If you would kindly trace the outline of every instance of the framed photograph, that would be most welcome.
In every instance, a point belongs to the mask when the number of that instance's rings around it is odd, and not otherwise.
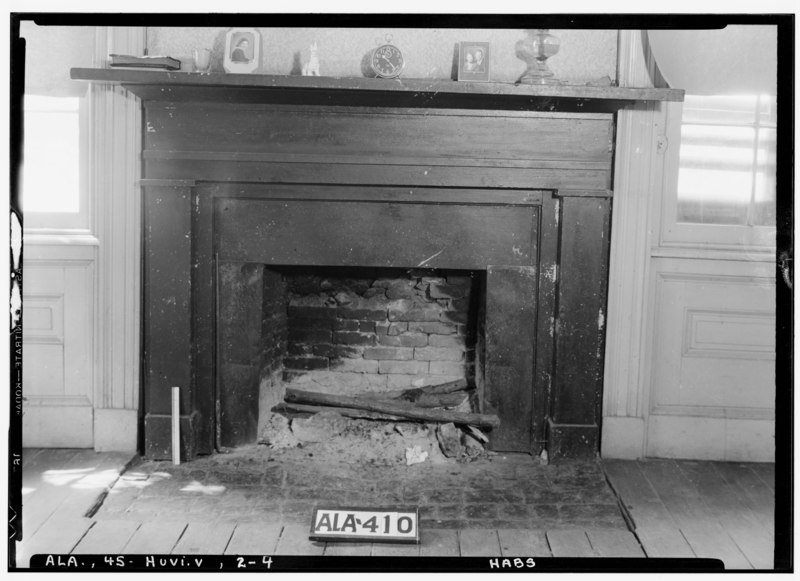
[[[490,42],[459,42],[458,81],[481,81],[488,82],[490,77],[489,53],[490,49]]]
[[[260,65],[261,37],[257,30],[252,28],[234,28],[226,33],[225,49],[223,63],[224,70],[229,73],[253,73]]]

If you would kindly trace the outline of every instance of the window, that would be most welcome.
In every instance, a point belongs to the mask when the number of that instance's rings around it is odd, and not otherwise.
[[[24,131],[22,177],[20,201],[24,216],[26,229],[58,229],[83,230],[88,229],[90,216],[83,170],[86,165],[81,153],[86,151],[84,144],[86,136],[82,128],[86,118],[82,111],[85,99],[74,97],[51,97],[26,94],[24,98]]]
[[[679,164],[677,218],[678,222],[748,226],[775,226],[775,191],[776,99],[768,96],[687,96],[684,103]]]
[[[679,143],[679,148],[670,147],[665,177],[665,193],[662,211],[661,246],[694,246],[723,249],[749,249],[765,251],[775,246],[776,202],[776,149],[777,131],[776,98],[770,95],[734,96],[706,96],[686,95],[683,103],[669,104],[667,111],[668,144]]]
[[[42,213],[75,214],[81,211],[79,154],[80,148],[80,99],[75,97],[47,97],[27,94],[24,99],[24,140],[22,178],[22,207],[25,214]]]

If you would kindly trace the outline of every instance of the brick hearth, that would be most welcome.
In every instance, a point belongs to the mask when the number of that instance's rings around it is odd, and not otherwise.
[[[627,529],[616,500],[597,461],[562,461],[555,465],[543,466],[528,455],[501,455],[467,464],[420,465],[411,467],[325,462],[300,450],[279,454],[271,453],[262,448],[246,447],[229,454],[198,459],[188,464],[176,466],[166,462],[147,461],[130,469],[113,488],[96,515],[95,519],[127,519],[217,523],[240,522],[278,522],[308,525],[315,504],[338,506],[419,506],[421,529],[509,528],[514,529],[602,528]]]

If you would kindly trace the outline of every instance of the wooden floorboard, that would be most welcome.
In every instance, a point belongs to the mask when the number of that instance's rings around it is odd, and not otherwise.
[[[722,560],[727,570],[734,569],[753,569],[752,565],[719,523],[715,521],[697,521],[693,523],[685,523],[681,525],[681,531],[694,552],[700,558],[714,558]]]
[[[547,540],[545,531],[518,529],[501,529],[497,531],[501,551],[503,557],[522,557],[526,556],[543,557],[548,557],[552,556]]]
[[[32,466],[34,461],[38,455],[43,453],[45,449],[43,448],[24,448],[22,454],[22,464],[23,470],[28,469]]]
[[[91,471],[82,476],[70,485],[71,492],[65,502],[58,507],[55,516],[91,516],[86,513],[97,505],[102,497],[113,485],[119,477],[122,471],[131,458],[131,454],[113,453],[98,454],[90,463]]]
[[[420,553],[420,544],[401,544],[379,543],[374,543],[372,549],[372,557],[417,557]]]
[[[674,460],[650,460],[639,463],[641,470],[675,521],[681,527],[685,524],[692,524],[714,518],[698,492],[680,470]]]
[[[55,488],[32,498],[23,498],[22,513],[22,531],[23,539],[29,538],[37,533],[47,521],[56,511],[69,496],[70,492],[68,488]]]
[[[580,558],[597,556],[593,550],[585,531],[576,529],[574,530],[548,530],[546,534],[550,548],[554,557],[573,557]]]
[[[420,534],[420,556],[424,557],[441,556],[460,556],[459,547],[458,531],[454,530],[440,529],[432,529],[430,530],[422,530]]]
[[[750,465],[750,467],[756,474],[767,486],[774,494],[775,488],[775,467],[773,463],[758,463]]]
[[[124,554],[170,554],[188,525],[184,523],[172,522],[162,522],[158,520],[143,523],[137,530],[123,549]]]
[[[613,489],[621,499],[629,516],[633,519],[635,527],[662,525],[670,523],[674,524],[672,517],[640,468],[639,463],[635,461],[603,460],[602,465]]]
[[[23,452],[23,465],[22,484],[24,488],[35,486],[44,482],[43,477],[44,473],[49,471],[54,472],[70,469],[72,459],[84,456],[86,451],[71,449],[40,449],[37,453],[33,454],[30,460],[26,463],[24,457],[25,452]]]
[[[94,451],[67,449],[46,449],[39,452],[30,461],[27,468],[23,468],[22,483],[23,490],[22,511],[23,538],[33,536],[66,500],[72,492],[71,485],[89,472],[90,466],[85,466],[87,454]]]
[[[231,523],[217,523],[212,526],[206,523],[189,523],[171,553],[178,555],[182,554],[189,555],[203,554],[210,555],[222,555],[232,535],[235,525]]]
[[[96,453],[91,450],[48,450],[37,456],[39,462],[28,474],[28,486],[35,488],[34,493],[23,495],[23,535],[35,534],[48,519],[62,519],[84,517],[91,508],[95,506],[101,497],[118,478],[123,468],[132,458],[132,454],[114,453]]]
[[[325,556],[353,556],[366,557],[371,556],[372,552],[372,543],[340,542],[330,542],[325,544],[324,553]]]
[[[745,506],[747,506],[766,529],[774,532],[774,492],[768,489],[761,481],[756,474],[745,465],[723,462],[714,462],[713,466],[718,471],[722,478],[740,492],[740,497]]]
[[[141,525],[136,521],[114,520],[97,521],[81,540],[72,552],[74,554],[100,554],[113,555],[122,554],[124,548]]]
[[[278,523],[241,523],[237,525],[225,550],[225,555],[267,555],[274,554],[283,526]]]
[[[636,534],[647,556],[651,558],[693,558],[697,556],[692,549],[680,530],[676,527],[667,527],[655,525],[653,526],[645,526],[636,528]]]
[[[493,529],[463,529],[458,532],[459,540],[459,547],[461,556],[466,557],[491,556],[502,556],[497,531]]]
[[[294,523],[285,525],[280,538],[275,552],[279,555],[322,555],[324,551],[325,547],[324,543],[309,540],[309,526]]]
[[[75,547],[94,523],[91,519],[83,518],[74,518],[49,523],[49,526],[45,527],[18,545],[17,562],[18,566],[27,568],[31,556],[39,553],[62,554],[69,554]]]
[[[760,569],[773,569],[774,541],[772,531],[766,529],[749,507],[743,504],[739,492],[725,480],[721,476],[710,462],[678,461],[679,468],[698,491],[713,514],[753,567]]]
[[[590,543],[595,553],[600,557],[613,558],[613,557],[636,558],[643,558],[646,556],[635,535],[629,531],[610,529],[597,530],[591,529],[586,531]]]

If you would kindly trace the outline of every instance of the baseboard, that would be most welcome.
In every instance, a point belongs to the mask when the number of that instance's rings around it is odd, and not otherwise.
[[[773,420],[651,415],[648,420],[648,444],[647,455],[653,457],[748,462],[774,462],[775,454],[775,433]]]
[[[644,445],[644,419],[639,417],[607,416],[603,418],[601,441],[601,457],[607,458],[633,460],[643,457]]]
[[[94,449],[98,452],[110,452],[114,451],[125,452],[136,452],[137,444],[138,414],[137,410],[100,408],[94,410]]]
[[[22,421],[23,447],[66,448],[93,448],[93,408],[89,406],[37,406],[31,405],[25,407]]]

